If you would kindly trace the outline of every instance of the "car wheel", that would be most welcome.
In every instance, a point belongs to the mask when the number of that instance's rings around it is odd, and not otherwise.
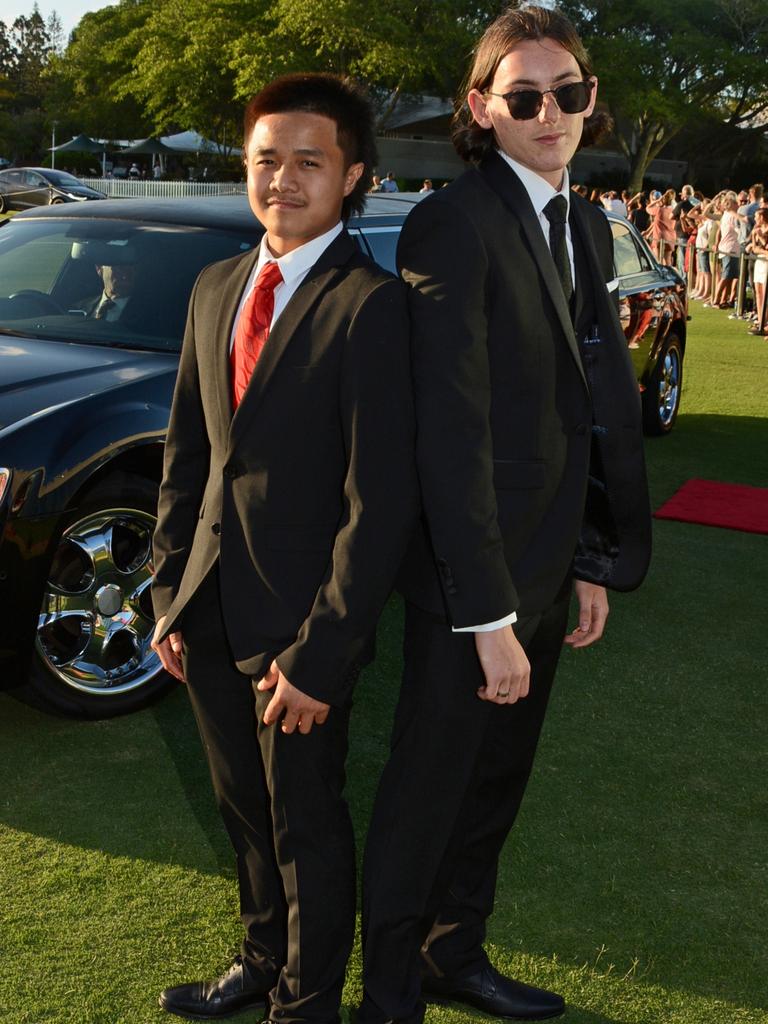
[[[679,410],[682,390],[683,372],[683,351],[679,339],[670,333],[666,340],[643,395],[643,419],[646,432],[653,435],[664,435],[672,430]]]
[[[6,212],[6,200],[4,195],[0,193],[0,216]]]
[[[61,712],[92,718],[102,718],[137,710],[174,685],[150,645],[155,624],[149,591],[153,572],[151,540],[156,521],[158,486],[151,481],[129,474],[116,474],[91,491],[69,517],[62,530],[50,565],[38,619],[29,684],[36,702]]]
[[[59,205],[64,203],[64,199],[60,197],[55,197],[50,199],[50,205]]]

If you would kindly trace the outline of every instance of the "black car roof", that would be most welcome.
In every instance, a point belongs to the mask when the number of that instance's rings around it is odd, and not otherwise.
[[[243,230],[244,219],[250,221],[253,217],[245,194],[224,196],[165,198],[128,198],[107,200],[96,203],[81,203],[44,207],[19,213],[14,220],[42,217],[133,220],[144,222],[226,230]],[[401,222],[421,197],[416,194],[366,195],[366,208],[363,216],[350,218],[349,226],[353,227],[363,223],[369,227]]]

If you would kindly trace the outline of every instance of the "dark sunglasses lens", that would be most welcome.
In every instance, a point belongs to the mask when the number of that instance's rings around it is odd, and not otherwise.
[[[554,91],[557,103],[563,113],[573,114],[582,112],[588,106],[591,94],[591,84],[586,82],[578,82],[562,86]]]
[[[543,102],[543,97],[541,92],[534,90],[524,90],[515,92],[507,95],[506,100],[509,112],[514,119],[527,120],[536,117],[541,109]]]
[[[564,85],[552,91],[558,106],[563,113],[572,114],[579,113],[586,109],[589,103],[591,95],[591,82],[577,82]],[[523,120],[531,119],[537,116],[541,110],[543,103],[543,94],[536,90],[521,90],[507,95],[506,100],[509,112],[514,119]]]

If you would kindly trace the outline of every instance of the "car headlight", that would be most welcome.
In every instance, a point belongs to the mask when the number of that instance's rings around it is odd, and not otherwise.
[[[11,473],[10,469],[4,468],[0,468],[0,504],[3,500],[10,480]]]

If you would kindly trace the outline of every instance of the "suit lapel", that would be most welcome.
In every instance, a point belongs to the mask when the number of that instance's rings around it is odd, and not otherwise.
[[[242,258],[233,273],[218,310],[214,335],[216,342],[214,373],[221,420],[224,425],[224,433],[228,431],[232,413],[230,355],[230,344],[234,322],[241,296],[249,277],[258,258],[258,248],[247,254]]]
[[[342,267],[359,248],[345,230],[332,242],[310,270],[278,319],[270,333],[242,399],[231,420],[230,435],[230,447],[234,446],[242,436],[269,384],[280,361],[296,330]]]
[[[586,259],[587,265],[585,269],[597,286],[592,289],[597,321],[602,325],[608,325],[623,338],[623,331],[614,306],[606,288],[602,286],[604,276],[590,227],[581,202],[574,200],[571,205],[571,217],[577,229]]]
[[[550,250],[525,187],[512,169],[499,155],[494,153],[485,160],[480,169],[488,182],[519,221],[532,252],[535,261],[546,286],[561,325],[565,339],[586,387],[587,385],[571,316]]]

